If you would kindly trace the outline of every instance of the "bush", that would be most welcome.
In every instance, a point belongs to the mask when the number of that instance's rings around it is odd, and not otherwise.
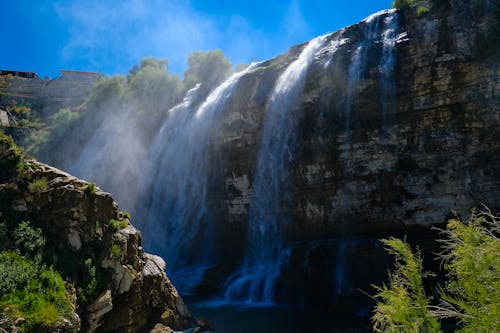
[[[108,224],[111,229],[115,231],[117,231],[123,229],[128,226],[127,221],[123,220],[119,220],[111,219]]]
[[[84,274],[82,283],[82,287],[79,288],[78,293],[82,303],[86,304],[96,296],[97,291],[98,287],[97,278],[97,269],[93,263],[91,258],[87,258],[84,262],[85,273]]]
[[[463,326],[460,332],[498,332],[500,324],[500,241],[498,237],[500,233],[500,216],[495,216],[487,210],[480,212],[473,211],[467,223],[463,223],[458,219],[453,219],[449,221],[447,228],[443,233],[446,237],[443,242],[443,251],[440,255],[448,272],[448,278],[445,289],[442,293],[442,307],[446,310],[442,312],[445,316],[458,318]]]
[[[423,285],[423,278],[431,274],[423,271],[422,260],[420,253],[414,254],[407,243],[395,238],[381,240],[387,247],[387,251],[395,257],[395,272],[389,275],[389,283],[380,287],[375,286],[378,292],[374,297],[379,300],[375,308],[375,313],[372,317],[374,332],[401,332],[414,333],[425,332],[429,333],[436,332],[440,332],[440,326],[437,320],[433,318],[429,310],[430,297],[426,296]]]
[[[48,188],[48,180],[44,177],[43,177],[33,181],[28,184],[28,189],[31,193],[38,194],[39,194],[47,190]]]
[[[394,0],[393,4],[393,8],[399,8],[406,7],[415,3],[417,1],[415,0]]]
[[[72,305],[68,299],[63,279],[59,274],[51,269],[43,268],[32,261],[24,258],[18,254],[5,252],[0,254],[0,306],[3,310],[4,315],[14,320],[20,317],[24,318],[25,322],[21,326],[22,331],[37,331],[41,328],[47,328],[64,318],[68,318],[72,315],[73,311]]]
[[[22,221],[12,233],[13,240],[16,250],[20,252],[21,255],[40,261],[41,259],[43,249],[45,245],[45,239],[43,236],[42,230],[39,228],[33,228],[28,221]]]
[[[429,8],[424,6],[419,6],[417,10],[417,13],[419,18],[425,15],[429,12]]]
[[[375,330],[381,332],[441,332],[439,325],[435,318],[454,318],[460,321],[460,332],[468,333],[477,332],[497,332],[500,325],[500,249],[500,217],[493,214],[487,208],[481,212],[473,211],[466,224],[456,218],[451,219],[443,233],[446,237],[441,240],[443,251],[438,255],[448,272],[445,288],[439,291],[440,296],[439,305],[429,305],[430,298],[425,295],[421,280],[430,274],[422,272],[422,262],[419,254],[414,255],[407,244],[399,240],[391,239],[383,241],[396,259],[395,272],[389,275],[389,286],[376,287],[379,293],[375,296],[378,301],[372,318]]]
[[[96,184],[92,182],[90,183],[88,183],[84,190],[84,193],[85,195],[90,197],[90,196],[95,194],[96,192]]]

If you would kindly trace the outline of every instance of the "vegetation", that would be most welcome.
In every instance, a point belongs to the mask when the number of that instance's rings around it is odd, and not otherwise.
[[[124,228],[128,225],[126,220],[119,220],[111,219],[108,224],[109,226],[112,230],[116,231],[120,230]]]
[[[42,251],[44,247],[46,242],[41,229],[32,227],[30,223],[26,221],[22,221],[12,232],[12,238],[15,246],[15,250],[22,255],[40,262],[42,255]]]
[[[31,193],[38,194],[39,194],[47,190],[48,188],[48,180],[44,177],[40,178],[39,178],[33,181],[28,184],[28,189]]]
[[[393,8],[399,8],[406,7],[415,3],[417,1],[415,0],[394,0],[393,4]]]
[[[96,194],[96,184],[92,182],[91,182],[89,183],[88,183],[84,190],[84,194],[89,197],[92,195]]]
[[[442,231],[445,238],[441,240],[443,250],[438,256],[448,273],[445,287],[439,290],[439,301],[434,305],[430,304],[432,299],[426,295],[423,286],[423,280],[431,274],[423,271],[420,253],[413,254],[408,244],[400,240],[394,239],[384,240],[389,252],[396,257],[395,272],[389,275],[389,283],[377,288],[378,292],[375,297],[378,301],[373,317],[374,329],[380,332],[442,332],[437,319],[456,318],[459,322],[458,332],[497,332],[500,327],[500,256],[500,242],[498,237],[500,233],[500,217],[494,215],[487,209],[480,212],[473,211],[466,224],[455,218],[450,220],[446,230]]]
[[[25,332],[37,331],[38,329],[50,327],[64,318],[68,319],[73,311],[72,306],[67,295],[64,282],[60,274],[56,272],[52,269],[48,269],[14,252],[4,252],[0,254],[0,306],[3,316],[10,318],[24,318],[25,320],[21,325],[21,329]]]
[[[424,6],[419,6],[417,10],[417,14],[419,18],[425,15],[429,12],[429,8]]]
[[[184,84],[187,89],[193,88],[195,84],[200,83],[209,87],[214,87],[227,77],[231,72],[232,66],[229,60],[224,55],[221,50],[214,50],[216,51],[202,52],[195,52],[190,55],[188,59],[188,68],[184,74]]]
[[[376,332],[385,332],[389,333],[404,332],[413,333],[426,332],[431,333],[440,331],[440,326],[436,319],[432,316],[429,309],[429,305],[431,298],[426,295],[423,284],[423,278],[431,274],[423,271],[422,260],[420,253],[414,254],[407,243],[399,239],[391,238],[382,241],[387,247],[388,252],[395,256],[395,272],[389,275],[389,283],[376,288],[378,292],[375,296],[379,301],[375,308],[375,313],[372,318],[374,324],[373,327]]]

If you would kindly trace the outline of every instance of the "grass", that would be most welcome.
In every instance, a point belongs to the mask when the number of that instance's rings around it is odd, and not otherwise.
[[[123,229],[128,225],[127,221],[123,220],[119,220],[111,219],[108,224],[111,229],[115,231],[117,231]]]
[[[85,187],[84,192],[86,196],[90,196],[95,194],[96,192],[96,184],[92,182],[91,183],[87,183],[89,184]]]
[[[417,13],[419,18],[424,16],[425,15],[429,12],[429,8],[424,6],[419,6],[417,10]]]
[[[48,328],[64,318],[69,318],[73,312],[73,308],[67,296],[64,281],[60,274],[51,269],[46,268],[38,265],[34,262],[19,255],[13,252],[4,252],[0,254],[0,307],[7,318],[14,320],[21,317],[26,320],[20,325],[23,332],[29,332],[41,330]]]
[[[47,190],[48,188],[48,180],[44,177],[43,177],[33,181],[28,184],[28,189],[31,193],[38,194],[39,194]]]

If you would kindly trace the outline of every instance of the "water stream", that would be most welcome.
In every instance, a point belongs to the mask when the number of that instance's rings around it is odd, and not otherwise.
[[[258,305],[274,304],[274,287],[282,267],[287,262],[287,252],[282,239],[289,217],[286,209],[291,207],[291,187],[292,183],[290,165],[295,156],[296,146],[296,127],[301,118],[300,107],[296,102],[296,98],[302,91],[309,66],[313,61],[317,52],[324,45],[325,37],[320,37],[311,41],[305,46],[297,59],[290,64],[277,80],[267,110],[262,139],[257,160],[257,168],[253,186],[255,195],[250,205],[249,212],[249,237],[242,265],[227,281],[225,292],[225,296],[228,300]]]

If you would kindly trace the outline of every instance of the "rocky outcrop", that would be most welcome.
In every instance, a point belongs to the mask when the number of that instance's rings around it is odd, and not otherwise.
[[[173,330],[189,328],[192,323],[191,315],[165,273],[165,263],[161,258],[144,252],[140,233],[130,222],[128,214],[121,213],[112,197],[94,185],[74,177],[62,171],[33,160],[26,160],[5,136],[0,136],[0,219],[12,224],[22,220],[29,221],[35,226],[40,227],[47,242],[44,253],[51,253],[47,260],[59,271],[77,293],[76,303],[82,332],[143,332],[151,330],[157,324]],[[78,331],[78,326],[63,331]]]

